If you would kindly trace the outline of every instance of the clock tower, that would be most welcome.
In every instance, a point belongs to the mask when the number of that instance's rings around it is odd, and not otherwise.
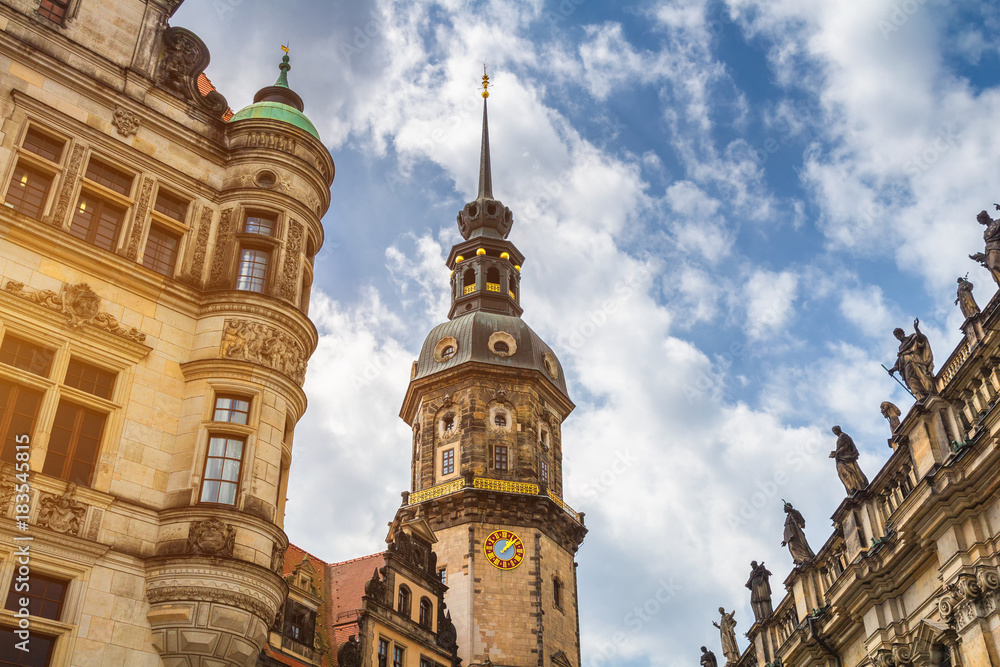
[[[464,240],[453,247],[448,258],[452,297],[448,321],[435,327],[426,338],[414,367],[400,415],[413,432],[411,485],[395,522],[424,518],[435,532],[438,574],[449,588],[444,599],[457,632],[458,653],[467,667],[488,662],[499,667],[581,666],[575,555],[586,533],[582,517],[563,502],[561,425],[573,409],[560,362],[550,348],[521,318],[520,284],[523,255],[508,239],[513,220],[511,211],[493,196],[486,103],[488,78],[483,76],[484,109],[478,197],[458,213],[458,226]]]

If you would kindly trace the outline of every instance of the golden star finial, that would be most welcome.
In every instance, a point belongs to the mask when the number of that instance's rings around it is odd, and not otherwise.
[[[484,62],[484,74],[482,78],[482,83],[483,89],[482,96],[484,99],[489,97],[489,93],[487,89],[489,85],[489,78],[487,72],[487,67]]]

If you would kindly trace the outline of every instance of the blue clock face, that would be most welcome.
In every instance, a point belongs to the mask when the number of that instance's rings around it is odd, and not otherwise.
[[[484,545],[484,552],[490,563],[499,569],[508,570],[516,568],[522,561],[525,554],[524,545],[517,535],[512,532],[504,530],[497,530],[490,534]]]
[[[509,540],[497,540],[493,547],[493,553],[498,559],[506,561],[512,559],[515,554],[515,544],[514,540],[507,539]]]

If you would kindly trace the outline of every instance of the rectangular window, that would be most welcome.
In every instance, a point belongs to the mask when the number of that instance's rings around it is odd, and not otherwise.
[[[114,386],[116,374],[112,373],[83,362],[73,357],[68,366],[64,383],[69,386],[105,399],[110,399]]]
[[[393,667],[403,667],[404,663],[404,648],[398,646],[394,646]]]
[[[203,481],[200,502],[228,504],[235,505],[239,481],[244,443],[243,439],[219,436],[212,436],[210,440]]]
[[[44,172],[27,165],[17,162],[8,189],[5,201],[7,206],[29,217],[36,219],[40,218],[46,203],[52,182],[52,177]]]
[[[264,250],[245,248],[242,251],[236,288],[240,290],[263,293],[267,274],[267,267],[270,254]]]
[[[311,648],[314,644],[314,639],[316,619],[316,612],[292,600],[286,600],[282,635]]]
[[[378,643],[378,667],[387,667],[389,644],[387,640],[379,638]]]
[[[276,219],[272,216],[265,214],[256,213],[247,215],[244,231],[248,233],[262,234],[268,236],[273,236],[276,225]]]
[[[107,188],[122,195],[128,196],[131,190],[133,180],[133,176],[125,172],[103,162],[93,157],[89,162],[86,174],[86,178]]]
[[[52,162],[59,162],[61,157],[65,141],[52,138],[44,134],[33,128],[29,128],[22,143],[22,148],[43,158]]]
[[[154,206],[154,210],[172,219],[180,222],[184,222],[189,204],[187,200],[173,195],[161,189],[158,193]]]
[[[142,265],[170,278],[174,272],[180,241],[180,236],[174,233],[153,225],[150,229],[143,257]]]
[[[0,454],[0,460],[10,463],[15,463],[17,436],[27,435],[32,436],[36,418],[42,401],[42,392],[22,387],[0,379],[0,433],[3,437]]]
[[[544,460],[540,462],[541,481],[545,482],[549,482],[549,474],[548,463]]]
[[[446,568],[441,568],[438,572],[439,578],[442,584],[447,585],[447,572]]]
[[[77,208],[70,229],[70,233],[80,239],[104,249],[113,251],[117,244],[120,228],[125,215],[125,210],[119,207],[87,194],[81,194]]]
[[[220,395],[216,397],[213,420],[219,422],[229,422],[244,425],[248,424],[250,401],[247,399],[231,396]]]
[[[16,591],[17,577],[12,577],[11,586],[8,593],[5,609],[17,612],[22,607],[19,603],[20,598],[29,598],[29,603],[28,607],[30,615],[57,621],[60,620],[64,596],[67,586],[67,582],[48,577],[32,572],[28,579],[28,591]]]
[[[508,470],[508,446],[494,446],[494,466],[496,470],[501,470],[505,471]]]
[[[442,475],[448,475],[454,473],[454,449],[448,449],[442,453]]]
[[[12,629],[0,628],[0,667],[47,667],[50,663],[51,656],[54,643],[54,638],[32,632],[30,643],[30,652],[17,649],[15,645],[21,641]]]
[[[45,473],[79,485],[90,486],[97,459],[106,418],[105,414],[88,408],[64,401],[60,401],[53,425],[43,469]]]
[[[431,660],[425,657],[421,657],[420,662],[420,667],[435,667],[435,663]]]
[[[40,0],[38,11],[39,15],[50,20],[58,25],[63,25],[68,6],[69,0]],[[3,664],[1,660],[0,664]]]
[[[48,377],[54,352],[50,350],[8,334],[0,345],[0,362],[32,373],[44,377]]]

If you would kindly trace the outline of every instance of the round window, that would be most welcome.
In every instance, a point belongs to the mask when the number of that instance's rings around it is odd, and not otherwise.
[[[458,342],[453,336],[446,336],[438,341],[435,346],[433,354],[435,361],[440,363],[448,360],[455,356],[458,350]]]
[[[511,356],[517,352],[517,345],[513,336],[507,332],[499,331],[492,334],[488,341],[488,346],[491,351],[498,356],[505,357]]]
[[[499,341],[494,344],[493,351],[500,354],[509,354],[510,349],[508,344],[502,341]]]
[[[506,415],[501,413],[496,415],[494,419],[495,426],[502,428],[506,428],[507,424],[507,419]]]
[[[441,353],[442,358],[447,359],[451,358],[455,354],[456,350],[454,346],[449,345],[444,348]]]

